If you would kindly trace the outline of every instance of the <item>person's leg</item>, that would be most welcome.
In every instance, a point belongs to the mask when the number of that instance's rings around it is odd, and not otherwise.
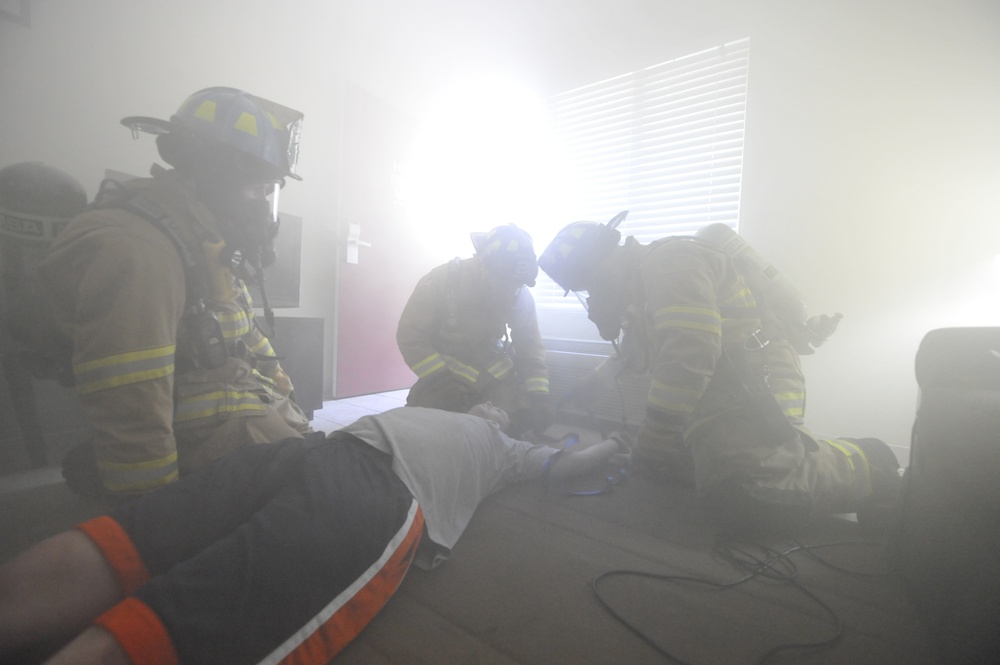
[[[138,630],[146,636],[135,637],[134,630],[117,622],[130,614],[125,613],[104,625],[116,634],[131,635],[137,644],[148,645],[167,636],[181,662],[191,665],[259,662],[270,654],[286,655],[298,651],[321,655],[307,662],[326,662],[359,632],[395,590],[410,563],[420,535],[420,513],[412,496],[391,469],[391,458],[362,443],[336,440],[314,447],[261,507],[223,538],[160,575],[156,575],[131,598],[137,610],[147,611],[153,620]],[[234,454],[248,459],[259,446],[253,446]]]
[[[50,659],[45,661],[45,665],[133,665],[128,657],[115,638],[103,628],[92,626],[78,636]]]
[[[152,493],[114,511],[113,516],[96,518],[36,545],[0,569],[0,664],[17,650],[30,649],[34,661],[39,653],[51,653],[150,578],[201,551],[242,523],[279,488],[309,443],[295,438],[286,445],[254,446],[197,474]]]
[[[42,643],[58,644],[67,641],[84,629],[99,615],[122,599],[122,590],[118,580],[101,551],[90,538],[81,531],[73,530],[58,534],[37,544],[0,569],[0,662],[25,648]]]
[[[816,439],[803,430],[788,436],[777,434],[749,409],[734,409],[703,427],[692,439],[697,487],[704,506],[715,521],[732,528],[779,529],[797,526],[814,517],[825,514],[855,512],[869,499],[873,490],[869,460],[853,439]]]

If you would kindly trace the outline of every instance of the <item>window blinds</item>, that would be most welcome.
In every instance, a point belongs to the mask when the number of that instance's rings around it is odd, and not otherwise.
[[[749,58],[749,39],[741,39],[654,66],[557,95],[549,100],[554,144],[562,160],[573,193],[565,208],[566,217],[557,227],[573,221],[588,220],[604,223],[623,210],[631,211],[619,229],[645,243],[668,235],[689,234],[710,223],[724,222],[736,229],[739,209]],[[563,292],[542,273],[533,291],[537,303],[546,307],[579,307],[574,298],[563,298]]]

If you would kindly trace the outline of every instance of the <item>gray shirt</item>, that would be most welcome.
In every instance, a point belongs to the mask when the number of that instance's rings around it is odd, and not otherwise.
[[[427,536],[413,563],[424,569],[433,568],[449,557],[452,548],[470,521],[480,501],[494,491],[508,484],[542,477],[544,461],[557,449],[513,439],[503,434],[495,423],[475,416],[419,407],[402,407],[380,414],[363,417],[342,430],[393,456],[392,468],[418,501],[424,514]]]

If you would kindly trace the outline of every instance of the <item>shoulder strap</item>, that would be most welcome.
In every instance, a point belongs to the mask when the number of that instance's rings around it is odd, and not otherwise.
[[[115,201],[107,206],[126,210],[145,220],[162,233],[172,242],[182,262],[185,276],[186,308],[194,312],[198,312],[204,309],[204,299],[198,274],[198,264],[193,253],[183,238],[175,221],[156,204],[140,192],[136,192],[126,198]]]
[[[457,305],[460,274],[461,258],[455,257],[448,263],[448,273],[446,283],[446,307],[445,328],[450,329],[454,329],[458,323]]]

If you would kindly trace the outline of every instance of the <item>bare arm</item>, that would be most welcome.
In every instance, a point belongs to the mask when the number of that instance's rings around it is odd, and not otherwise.
[[[578,450],[566,449],[559,451],[551,456],[547,461],[548,478],[559,481],[587,474],[597,469],[615,455],[621,452],[625,452],[617,439],[606,439],[598,443]]]

